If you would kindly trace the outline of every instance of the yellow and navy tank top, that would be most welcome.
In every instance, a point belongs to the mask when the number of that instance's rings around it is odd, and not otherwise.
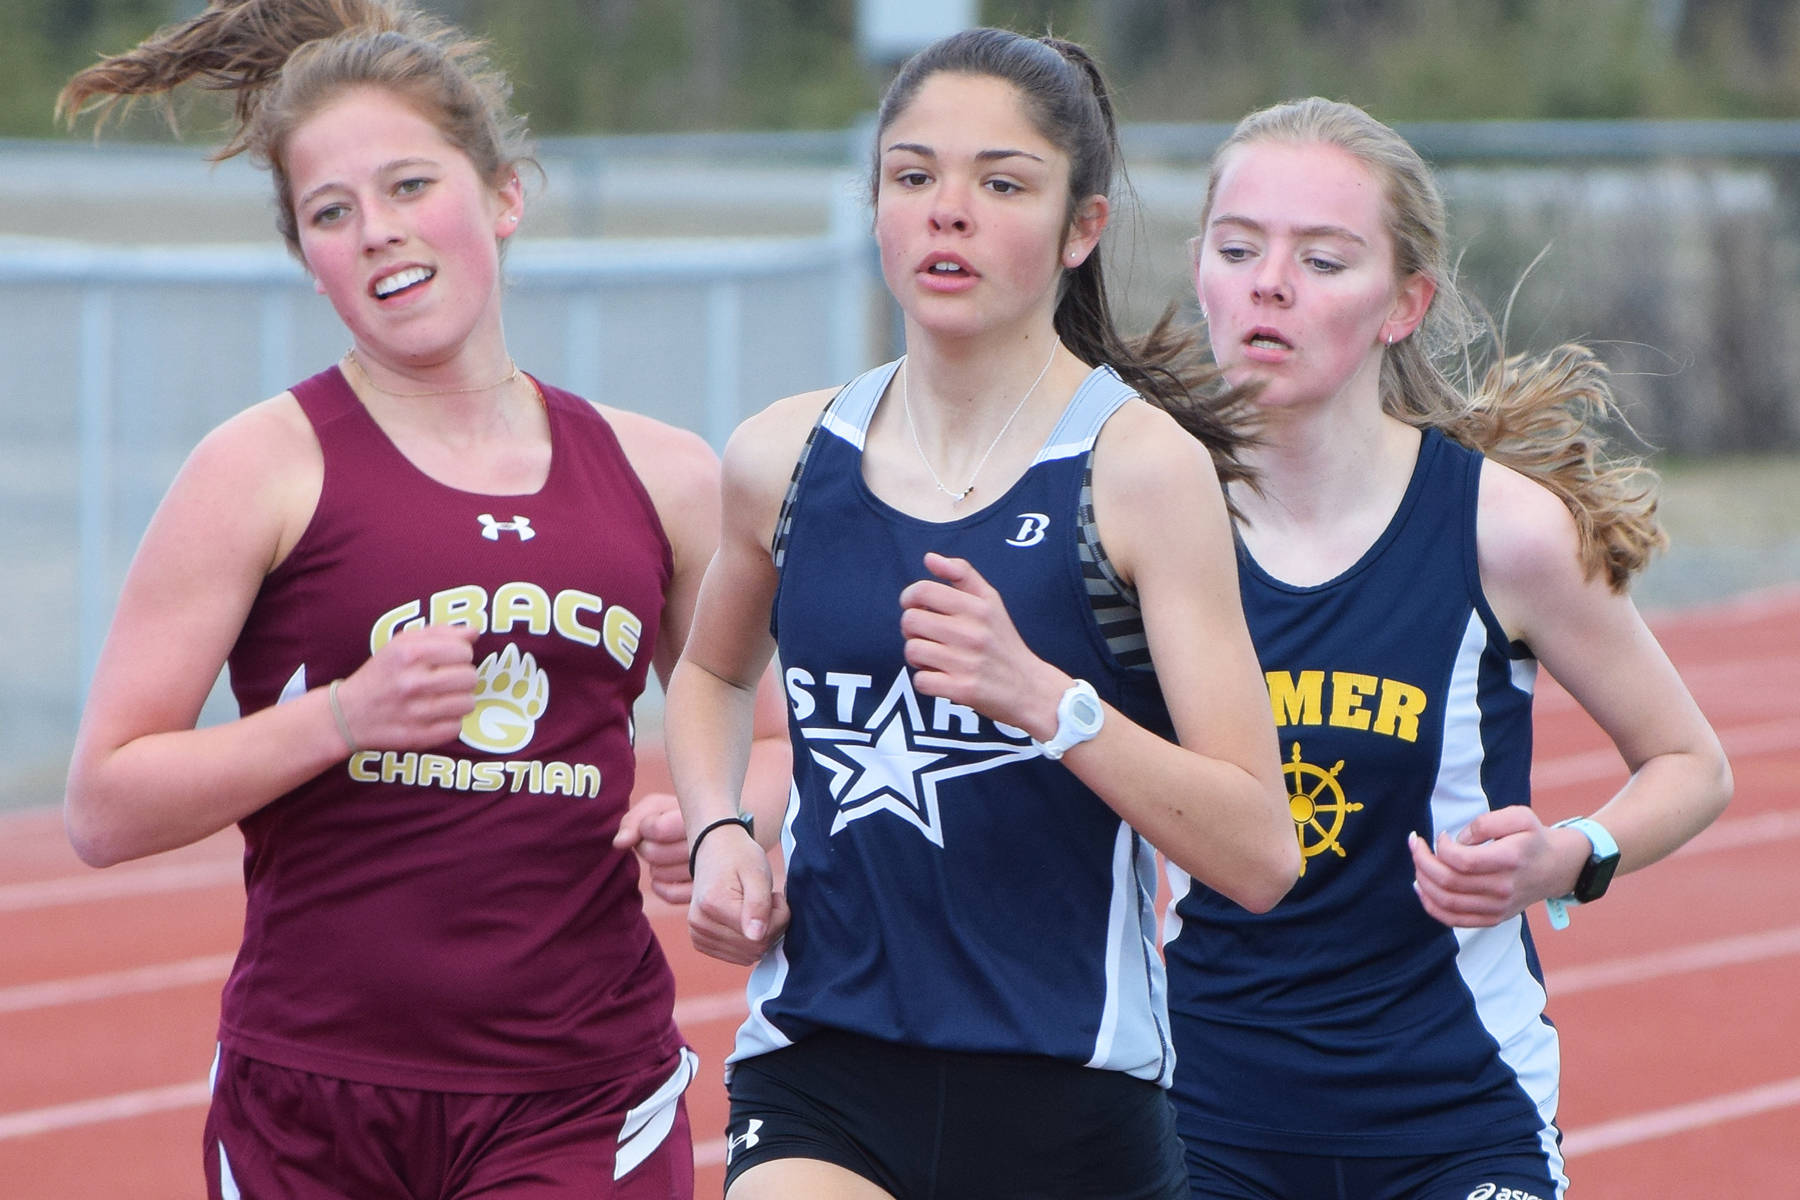
[[[1090,594],[1095,546],[1082,536],[1093,446],[1106,419],[1136,396],[1108,367],[1089,374],[1030,467],[1010,489],[978,511],[948,522],[925,521],[897,511],[871,493],[861,474],[865,432],[897,365],[890,363],[851,382],[824,411],[797,469],[777,533],[778,590],[772,618],[788,706],[795,779],[782,836],[792,921],[785,937],[754,969],[733,1062],[778,1048],[826,1027],[942,1050],[1043,1055],[1165,1083],[1171,1070],[1162,963],[1155,947],[1155,851],[1061,764],[1042,757],[1025,733],[916,690],[903,656],[899,594],[925,572],[926,551],[966,558],[998,589],[1025,643],[1141,723],[1167,735],[1169,723],[1154,676],[1142,666],[1142,633]]]
[[[1183,1133],[1242,1146],[1326,1155],[1420,1155],[1536,1136],[1556,1163],[1557,1034],[1543,1013],[1546,992],[1524,918],[1487,929],[1450,929],[1426,914],[1413,891],[1407,834],[1456,831],[1485,810],[1528,802],[1534,660],[1507,639],[1482,594],[1474,540],[1481,457],[1432,431],[1424,433],[1410,485],[1384,533],[1354,566],[1319,586],[1290,586],[1267,574],[1240,545],[1241,593],[1272,705],[1303,866],[1292,893],[1268,914],[1254,915],[1171,869],[1175,898],[1165,939],[1178,1064],[1174,1092]]]

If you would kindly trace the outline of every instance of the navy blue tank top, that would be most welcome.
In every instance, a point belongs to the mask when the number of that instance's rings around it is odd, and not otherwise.
[[[1183,1133],[1238,1145],[1317,1154],[1418,1155],[1537,1135],[1554,1157],[1558,1049],[1529,932],[1522,916],[1490,929],[1452,930],[1427,915],[1415,894],[1406,834],[1459,830],[1482,811],[1529,802],[1530,706],[1536,663],[1508,640],[1481,592],[1474,523],[1482,457],[1432,432],[1425,432],[1409,486],[1387,529],[1358,563],[1317,587],[1290,586],[1268,575],[1240,545],[1241,589],[1249,625],[1268,685],[1303,866],[1293,891],[1270,913],[1255,916],[1172,869],[1176,898],[1165,937],[1178,1061],[1175,1092]]]
[[[1096,617],[1084,574],[1079,526],[1092,448],[1103,423],[1123,404],[1142,402],[1107,368],[1097,369],[1078,389],[1045,446],[1014,486],[985,507],[951,522],[930,522],[897,511],[872,494],[862,476],[863,436],[897,365],[889,363],[850,383],[823,414],[799,468],[778,538],[780,579],[773,619],[789,708],[795,779],[783,835],[792,925],[750,978],[750,1016],[739,1033],[733,1062],[789,1044],[824,1026],[935,1049],[1044,1055],[1166,1083],[1170,1069],[1163,968],[1155,947],[1155,852],[1062,764],[1043,757],[1025,733],[915,690],[902,650],[900,592],[922,576],[927,550],[967,559],[997,588],[1026,644],[1142,724],[1168,735],[1170,725],[1153,674],[1121,663]]]

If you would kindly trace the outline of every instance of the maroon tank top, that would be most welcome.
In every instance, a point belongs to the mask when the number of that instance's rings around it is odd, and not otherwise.
[[[245,715],[351,673],[396,632],[421,622],[475,625],[478,702],[457,739],[423,752],[361,751],[243,820],[247,909],[244,940],[222,998],[221,1041],[237,1053],[283,1066],[368,1083],[443,1091],[518,1092],[581,1086],[668,1059],[680,1042],[672,1020],[673,978],[643,912],[634,857],[611,847],[633,783],[632,705],[644,687],[673,561],[655,510],[606,421],[579,397],[541,384],[554,449],[546,483],[535,495],[495,496],[462,492],[421,474],[380,430],[334,367],[292,388],[323,447],[324,481],[315,514],[289,557],[266,578],[229,660],[232,688]]]

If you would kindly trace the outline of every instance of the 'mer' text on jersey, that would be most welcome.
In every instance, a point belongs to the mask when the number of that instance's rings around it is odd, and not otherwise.
[[[1285,671],[1264,672],[1276,727],[1325,725],[1369,731],[1411,742],[1417,740],[1419,719],[1427,706],[1427,693],[1415,685],[1367,674],[1344,671],[1302,670],[1297,674]]]

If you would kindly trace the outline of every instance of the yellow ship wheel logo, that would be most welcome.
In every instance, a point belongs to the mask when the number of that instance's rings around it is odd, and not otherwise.
[[[1289,783],[1289,804],[1302,854],[1300,876],[1306,873],[1306,861],[1328,849],[1342,859],[1347,853],[1338,841],[1347,813],[1363,810],[1363,804],[1347,800],[1337,777],[1345,764],[1341,759],[1327,771],[1302,760],[1300,742],[1293,743],[1291,758],[1282,770]]]

